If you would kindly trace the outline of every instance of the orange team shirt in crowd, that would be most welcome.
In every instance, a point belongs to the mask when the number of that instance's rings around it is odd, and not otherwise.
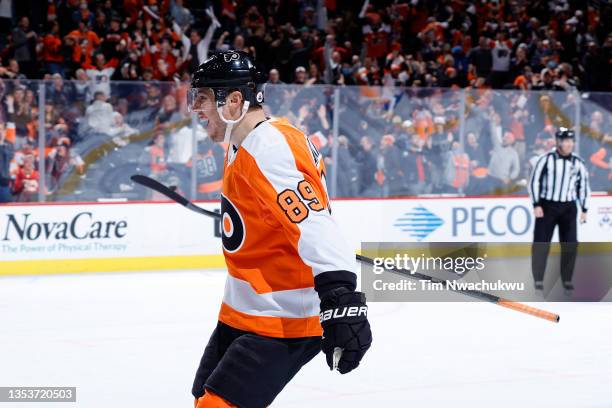
[[[153,70],[153,75],[155,79],[162,79],[162,74],[157,63],[161,59],[165,60],[167,64],[167,76],[169,77],[173,75],[176,71],[176,63],[177,59],[173,54],[169,53],[163,53],[160,51],[153,53],[146,51],[142,56],[140,60],[142,68],[146,68],[151,67]]]
[[[124,10],[130,24],[134,23],[137,19],[140,12],[144,4],[143,0],[124,0],[123,5]]]
[[[469,179],[469,175],[470,163],[468,155],[466,153],[462,153],[453,156],[453,162],[455,170],[455,174],[453,179],[452,186],[457,189],[461,188],[465,188]]]
[[[433,31],[434,33],[434,38],[439,41],[442,41],[444,38],[444,32],[445,30],[442,24],[436,21],[435,21],[428,23],[426,27],[420,32],[424,34],[429,31]]]
[[[415,130],[418,135],[421,139],[426,139],[433,133],[434,127],[433,121],[430,115],[422,113],[414,117],[414,122]]]
[[[590,160],[594,165],[601,169],[609,169],[610,171],[608,175],[608,179],[612,181],[612,169],[609,164],[606,160],[606,155],[609,153],[605,147],[600,147],[596,152],[591,155]],[[610,158],[607,159],[610,160]]]
[[[101,41],[95,32],[91,31],[84,33],[77,29],[72,31],[67,35],[74,38],[76,43],[73,48],[73,62],[81,62],[82,52],[81,41],[85,39],[88,41],[86,47],[85,64],[91,64],[91,56],[94,50],[100,45]]]
[[[236,6],[232,0],[222,0],[221,3],[221,16],[224,17],[228,17],[234,20],[236,19],[235,14],[235,12]]]
[[[383,57],[389,52],[390,25],[382,24],[378,29],[374,29],[369,25],[365,25],[362,30],[367,50],[367,56],[373,58],[378,58]]]
[[[324,272],[341,270],[353,272],[355,267],[355,256],[342,238],[338,225],[332,216],[324,180],[325,172],[322,156],[304,134],[284,119],[269,119],[252,130],[239,147],[231,146],[225,160],[222,194],[222,242],[228,274],[219,320],[232,327],[265,336],[291,338],[322,335],[322,330],[319,321],[319,299],[314,287],[314,277]]]
[[[165,159],[165,154],[164,149],[160,147],[155,145],[151,145],[149,150],[150,158],[150,166],[152,173],[160,173],[166,170],[167,167]]]
[[[44,37],[43,42],[44,46],[43,50],[42,57],[45,62],[56,62],[58,63],[63,61],[63,56],[61,53],[61,47],[62,43],[61,39],[57,36],[52,34],[48,34]]]
[[[7,122],[5,129],[5,140],[6,140],[14,145],[16,141],[16,131],[15,124],[12,122]]]
[[[510,125],[510,129],[511,131],[514,135],[517,141],[523,141],[525,140],[524,127],[523,123],[519,121],[514,118],[513,117]]]

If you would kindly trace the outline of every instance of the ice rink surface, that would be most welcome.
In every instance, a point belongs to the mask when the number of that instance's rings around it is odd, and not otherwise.
[[[322,353],[301,371],[273,403],[272,407],[513,407],[612,407],[612,305],[603,303],[553,303],[539,306],[561,314],[561,323],[555,324],[486,303],[371,303],[369,316],[374,336],[373,346],[358,369],[346,376],[328,370]],[[77,403],[17,404],[0,403],[0,407],[164,407],[194,407],[190,392],[193,376],[207,340],[215,324],[225,278],[223,271],[103,274],[0,278],[0,386],[77,386]]]

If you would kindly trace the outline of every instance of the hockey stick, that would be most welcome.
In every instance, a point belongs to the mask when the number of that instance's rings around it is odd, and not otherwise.
[[[557,323],[560,319],[559,315],[537,308],[525,305],[521,303],[502,298],[488,293],[475,290],[463,289],[455,289],[446,285],[447,280],[443,279],[438,279],[434,277],[416,272],[407,272],[403,270],[399,270],[395,268],[385,267],[385,270],[391,273],[405,277],[408,277],[417,280],[422,280],[429,281],[433,283],[442,283],[449,290],[484,301],[492,303],[537,317]],[[374,266],[374,261],[370,258],[357,254],[356,257],[360,262]]]
[[[488,293],[475,290],[461,289],[455,289],[445,285],[449,290],[484,301],[492,303],[553,322],[559,322],[561,316],[544,310],[506,299]],[[157,181],[149,177],[141,175],[133,175],[130,180],[156,191],[187,208],[195,212],[217,219],[221,219],[222,215],[219,213],[207,210],[197,206],[186,198],[178,193]],[[386,271],[403,277],[445,284],[447,280],[437,278],[416,272],[385,267]],[[370,265],[374,265],[374,260],[368,257],[357,254],[356,258],[359,262]]]
[[[216,212],[207,210],[195,205],[186,198],[178,193],[157,181],[149,177],[142,175],[133,175],[129,178],[134,182],[156,191],[187,208],[195,212],[214,218],[221,219],[221,214]]]

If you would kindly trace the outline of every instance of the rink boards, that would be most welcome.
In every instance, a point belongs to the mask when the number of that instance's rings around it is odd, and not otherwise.
[[[214,220],[192,212],[174,203],[87,203],[65,204],[9,205],[0,206],[0,275],[16,275],[97,272],[222,268],[224,264],[219,237],[219,226]],[[442,198],[345,200],[333,200],[332,209],[344,236],[358,252],[362,241],[433,242],[531,242],[533,227],[532,207],[527,197]],[[579,226],[579,241],[608,242],[612,234],[612,196],[594,196],[591,201],[588,223]],[[218,209],[218,202],[200,202],[200,206],[210,210]]]

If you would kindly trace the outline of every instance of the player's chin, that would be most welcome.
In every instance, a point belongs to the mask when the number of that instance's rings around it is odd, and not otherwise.
[[[209,137],[213,142],[218,143],[223,141],[224,139],[224,133],[218,128],[213,126],[209,126],[207,129]]]
[[[222,135],[209,135],[210,138],[213,142],[218,143],[222,142],[224,140],[224,136]]]
[[[224,134],[225,132],[224,127],[218,125],[209,121],[207,126],[206,129],[208,133],[210,139],[214,142],[222,142],[224,139]]]
[[[215,126],[207,119],[207,120],[202,122],[202,125],[203,127],[206,131],[208,138],[213,139],[214,139],[215,130]]]

